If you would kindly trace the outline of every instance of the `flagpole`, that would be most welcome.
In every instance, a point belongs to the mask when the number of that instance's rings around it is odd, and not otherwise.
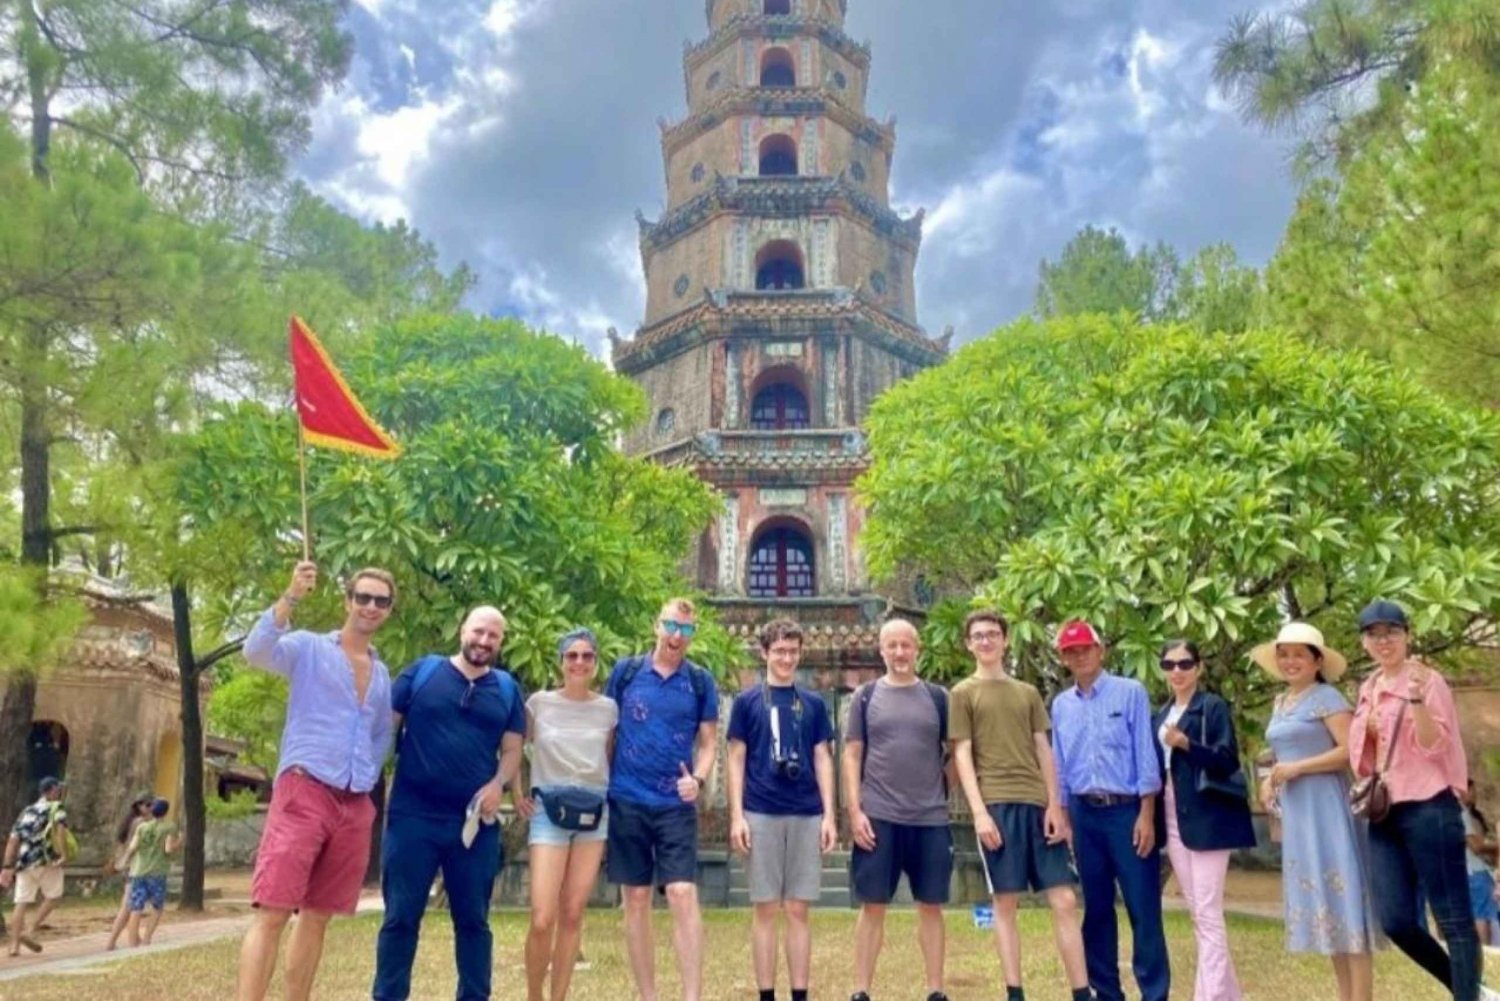
[[[307,483],[304,430],[299,416],[298,427],[298,451],[300,482],[300,491],[303,544],[303,558],[304,562],[310,561],[310,537],[307,492]]]

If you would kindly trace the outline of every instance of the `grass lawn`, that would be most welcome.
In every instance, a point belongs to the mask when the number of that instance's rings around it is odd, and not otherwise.
[[[30,1001],[225,1001],[232,998],[238,943],[227,942],[133,958],[78,974],[41,976],[0,984],[0,998]],[[1280,924],[1269,921],[1231,918],[1230,938],[1247,998],[1268,1001],[1335,998],[1330,964],[1323,958],[1285,955]],[[334,922],[314,997],[334,1001],[368,998],[379,917]],[[579,1001],[629,1001],[634,997],[617,910],[590,911],[585,931],[585,953],[593,967],[577,972],[570,998]],[[755,998],[748,954],[748,911],[708,911],[705,1001]],[[967,912],[949,912],[948,992],[955,1001],[985,1001],[1004,996],[989,933],[972,928]],[[853,911],[815,910],[813,998],[841,1001],[848,993]],[[907,1001],[924,998],[913,913],[892,912],[874,994],[878,1001]],[[414,976],[414,1000],[449,1001],[454,993],[451,928],[444,914],[433,914],[427,922]],[[1028,997],[1036,1001],[1066,997],[1045,911],[1022,911]],[[496,950],[495,999],[524,1000],[521,944],[527,918],[523,912],[503,912],[495,916]],[[1377,957],[1376,998],[1388,1001],[1438,1001],[1447,996],[1403,957],[1389,951]],[[1191,998],[1192,928],[1184,914],[1168,913],[1168,937],[1173,949],[1174,997]],[[667,915],[659,914],[657,928],[658,977],[664,1000],[677,997]],[[271,996],[281,997],[279,975]]]

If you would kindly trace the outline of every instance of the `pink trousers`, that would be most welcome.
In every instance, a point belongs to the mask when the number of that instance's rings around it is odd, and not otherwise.
[[[1171,864],[1192,918],[1197,946],[1197,970],[1193,1001],[1241,1001],[1242,996],[1229,950],[1224,914],[1224,890],[1231,851],[1227,850],[1198,851],[1189,849],[1182,842],[1177,825],[1173,784],[1169,777],[1164,790],[1167,848]]]

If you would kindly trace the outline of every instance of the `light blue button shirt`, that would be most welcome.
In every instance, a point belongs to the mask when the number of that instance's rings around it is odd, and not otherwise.
[[[1148,695],[1139,682],[1102,672],[1087,695],[1075,685],[1057,695],[1052,704],[1052,741],[1063,805],[1075,794],[1149,795],[1159,793],[1161,788]]]
[[[339,644],[339,632],[317,633],[276,627],[272,609],[262,615],[247,637],[242,653],[251,664],[288,678],[290,683],[286,720],[281,742],[278,774],[297,765],[315,778],[335,788],[366,793],[375,786],[388,751],[392,729],[391,684],[388,669],[371,646],[372,672],[363,705],[357,701],[352,666]]]

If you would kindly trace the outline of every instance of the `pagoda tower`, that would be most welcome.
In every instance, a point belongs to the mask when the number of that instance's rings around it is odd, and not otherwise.
[[[879,123],[864,112],[871,51],[843,33],[847,0],[705,0],[710,35],[684,49],[688,114],[680,123],[660,122],[668,202],[659,220],[638,216],[647,294],[645,322],[629,342],[612,335],[614,367],[643,387],[652,402],[652,419],[626,438],[626,450],[664,464],[689,467],[722,495],[722,512],[699,544],[693,573],[731,628],[750,639],[759,624],[780,613],[800,620],[807,634],[804,665],[814,669],[879,667],[876,633],[893,600],[872,592],[858,542],[864,516],[851,489],[869,461],[860,424],[880,391],[945,357],[948,339],[930,340],[916,321],[914,270],[921,240],[921,213],[904,218],[889,207],[888,183],[895,142],[894,121]],[[912,603],[910,593],[894,595],[896,605]]]

